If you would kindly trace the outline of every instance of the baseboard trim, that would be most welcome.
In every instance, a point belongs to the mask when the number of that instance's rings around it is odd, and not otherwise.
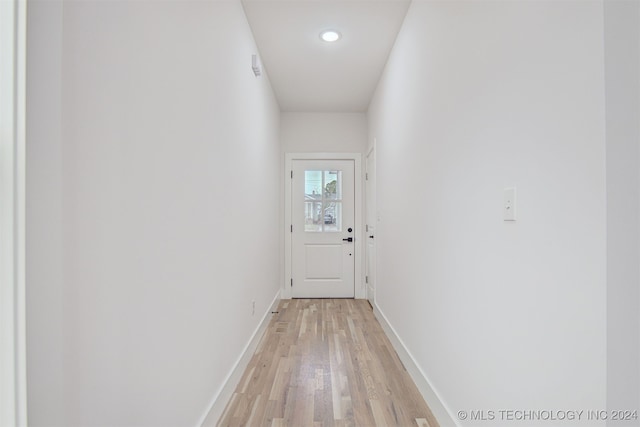
[[[276,310],[280,300],[280,291],[277,292],[270,306],[266,311],[260,322],[248,342],[220,388],[211,401],[208,408],[198,422],[197,427],[215,427],[224,411],[227,404],[230,400],[260,341],[271,319],[271,312]]]
[[[373,308],[374,314],[391,342],[398,355],[417,387],[441,427],[461,427],[451,415],[452,413],[444,403],[439,394],[434,388],[428,378],[416,362],[412,355],[376,303],[374,303]]]

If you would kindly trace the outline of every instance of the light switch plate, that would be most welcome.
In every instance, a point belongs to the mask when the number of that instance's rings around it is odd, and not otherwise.
[[[511,188],[507,188],[504,190],[503,211],[503,217],[504,221],[516,221],[516,188],[515,187]]]

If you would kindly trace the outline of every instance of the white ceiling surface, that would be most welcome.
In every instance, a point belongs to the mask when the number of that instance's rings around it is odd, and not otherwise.
[[[268,74],[282,111],[293,112],[361,112],[366,111],[411,1],[404,0],[243,0],[243,5],[257,44],[262,63]],[[335,29],[343,35],[338,42],[328,43],[321,40],[319,34],[324,29]]]

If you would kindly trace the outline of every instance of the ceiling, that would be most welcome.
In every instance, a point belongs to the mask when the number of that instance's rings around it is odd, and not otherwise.
[[[262,63],[267,72],[282,111],[311,112],[362,112],[367,110],[369,103],[407,11],[411,0],[242,0],[244,9],[258,47]],[[321,40],[319,34],[324,29],[335,29],[343,35],[338,42],[328,43]]]

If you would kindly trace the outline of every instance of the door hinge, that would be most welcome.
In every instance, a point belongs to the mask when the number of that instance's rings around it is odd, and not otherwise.
[[[366,228],[366,232],[370,231],[369,230],[369,227],[367,223]]]
[[[369,283],[368,280],[368,276],[365,276],[365,283],[369,284],[367,283]]]
[[[293,231],[293,227],[291,224],[290,228],[291,234]]]
[[[368,174],[369,173],[365,173],[365,179],[368,180],[369,179]]]
[[[290,284],[291,288],[293,285],[293,280],[291,277]]]
[[[291,170],[290,173],[291,178],[293,178],[293,170]]]

